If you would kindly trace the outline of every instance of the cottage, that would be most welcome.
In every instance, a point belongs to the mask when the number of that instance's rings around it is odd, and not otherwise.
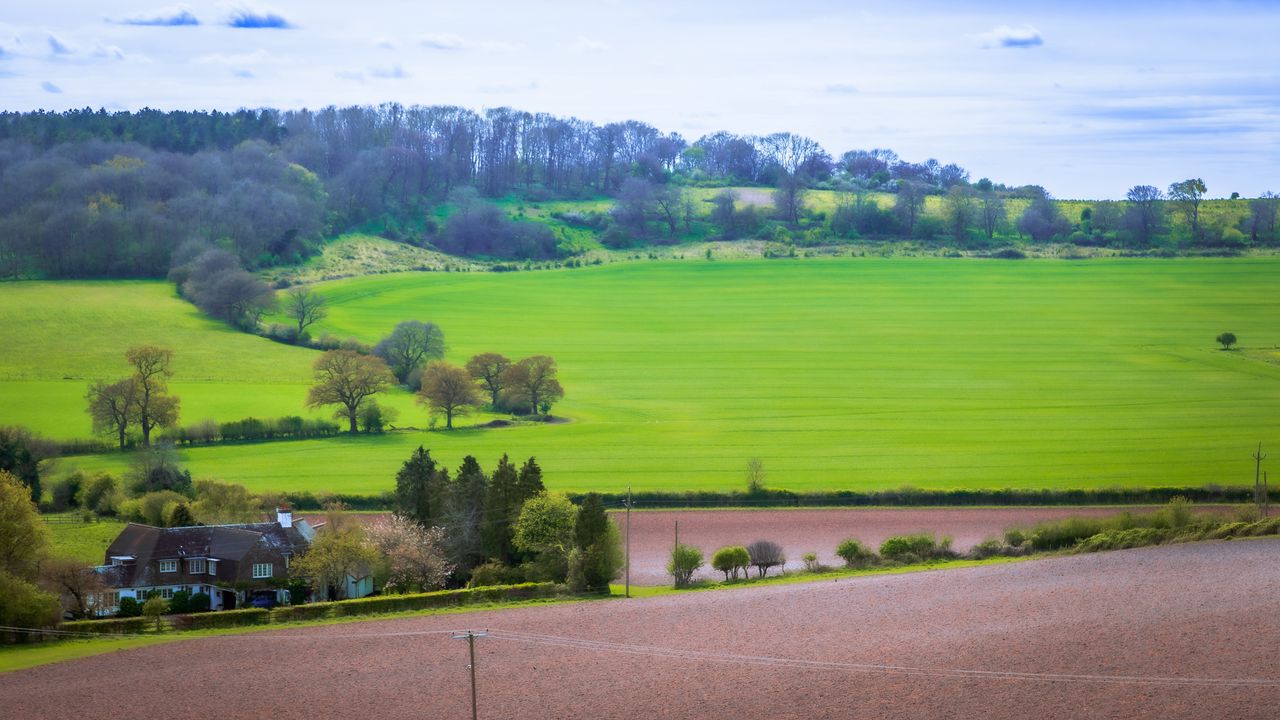
[[[211,610],[230,609],[246,605],[254,597],[266,597],[278,602],[288,602],[288,591],[283,589],[291,557],[305,552],[314,536],[314,531],[304,519],[294,521],[290,510],[280,509],[274,522],[168,528],[159,528],[133,523],[128,525],[106,550],[104,565],[96,568],[109,590],[98,608],[99,615],[118,612],[120,598],[133,597],[140,601],[154,593],[168,600],[175,592],[204,593],[209,596]]]

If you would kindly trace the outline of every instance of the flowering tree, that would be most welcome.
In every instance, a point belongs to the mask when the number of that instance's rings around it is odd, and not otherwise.
[[[425,528],[408,518],[397,515],[388,520],[383,520],[370,525],[367,530],[368,541],[386,560],[388,568],[387,591],[402,592],[418,589],[426,591],[443,587],[454,570],[454,565],[447,561],[444,549],[445,531],[440,527]]]

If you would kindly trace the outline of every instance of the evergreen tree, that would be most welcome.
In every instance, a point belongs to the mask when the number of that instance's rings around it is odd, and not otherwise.
[[[600,493],[587,493],[579,510],[575,527],[575,536],[576,546],[580,549],[585,550],[598,540],[607,530],[609,520],[604,510]]]
[[[542,472],[534,457],[530,457],[520,469],[517,484],[517,506],[516,511],[518,512],[518,506],[527,500],[546,491],[542,479]]]
[[[606,514],[599,493],[589,493],[578,511],[575,524],[575,548],[570,560],[570,574],[571,584],[576,590],[589,591],[606,591],[610,582],[617,574],[622,564],[622,558],[619,533]]]
[[[487,493],[488,479],[474,456],[468,455],[464,459],[453,482],[449,486],[449,495],[446,502],[447,512],[447,544],[451,561],[460,573],[466,573],[484,561],[481,531],[486,521],[485,502]]]
[[[397,473],[395,497],[397,513],[410,518],[425,528],[437,523],[444,510],[443,497],[447,475],[442,475],[442,471],[426,449],[420,445]]]
[[[188,504],[184,503],[179,503],[173,507],[167,522],[167,527],[187,527],[196,526],[197,523]]]
[[[519,476],[515,467],[505,453],[500,460],[490,479],[485,501],[486,521],[482,528],[483,549],[486,556],[503,563],[509,563],[515,560],[515,553],[512,541],[512,524],[517,516],[521,505],[517,496]]]

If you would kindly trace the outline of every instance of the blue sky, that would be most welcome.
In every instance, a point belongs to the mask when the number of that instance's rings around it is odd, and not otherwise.
[[[286,108],[386,102],[517,108],[606,121],[636,118],[692,139],[718,129],[750,134],[787,130],[814,137],[835,154],[851,148],[889,147],[911,161],[934,157],[1006,183],[1041,183],[1059,197],[1120,197],[1132,184],[1166,185],[1187,177],[1204,177],[1213,196],[1280,190],[1280,2],[815,2],[617,2],[339,2],[284,0],[261,4],[9,0],[0,11],[0,103],[4,110],[95,108],[227,109],[267,106]]]

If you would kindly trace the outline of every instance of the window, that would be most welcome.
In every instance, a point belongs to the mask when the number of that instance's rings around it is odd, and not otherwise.
[[[255,579],[270,578],[273,574],[273,565],[270,563],[255,563],[252,567],[252,577]]]
[[[160,573],[168,573],[177,572],[178,568],[178,560],[160,560],[159,563]]]
[[[173,588],[169,587],[165,587],[163,588],[158,588],[148,591],[142,593],[143,597],[139,599],[144,600],[154,597],[159,597],[166,600],[172,599],[174,592]]]
[[[189,559],[189,573],[194,574],[203,574],[205,571],[205,559]]]
[[[217,568],[218,560],[210,559],[208,562],[208,575],[217,575]]]

